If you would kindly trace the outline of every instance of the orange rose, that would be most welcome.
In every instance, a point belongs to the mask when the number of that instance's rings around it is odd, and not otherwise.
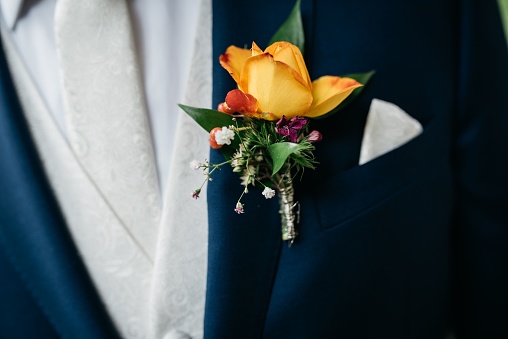
[[[231,46],[219,58],[220,63],[230,74],[236,82],[239,90],[247,95],[227,95],[235,100],[230,102],[226,99],[227,106],[232,107],[248,108],[253,111],[241,111],[241,113],[268,120],[278,120],[284,115],[289,119],[295,116],[300,116],[312,118],[326,114],[337,106],[355,89],[363,85],[353,79],[334,76],[324,76],[311,82],[303,57],[298,47],[288,42],[277,42],[271,45],[263,51],[253,42],[251,50]],[[245,103],[241,102],[244,98],[249,101]]]

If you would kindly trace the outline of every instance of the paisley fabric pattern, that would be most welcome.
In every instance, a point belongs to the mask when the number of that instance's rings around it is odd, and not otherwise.
[[[167,333],[172,333],[171,338],[187,338],[187,334],[194,338],[203,337],[203,328],[206,282],[207,250],[208,231],[207,220],[206,189],[201,194],[202,198],[196,200],[190,199],[190,193],[200,185],[203,177],[199,171],[191,170],[189,164],[194,159],[201,161],[209,157],[208,135],[190,118],[185,113],[181,112],[176,130],[177,130],[175,150],[169,180],[168,190],[165,195],[161,229],[159,235],[150,303],[150,338],[161,338]],[[211,0],[202,0],[199,23],[197,30],[192,65],[187,85],[185,104],[200,107],[211,107],[212,70],[211,21]]]
[[[190,193],[201,180],[200,174],[189,169],[189,162],[194,159],[203,159],[208,156],[207,135],[190,119],[181,112],[177,122],[176,146],[174,151],[164,204],[161,208],[149,129],[145,118],[134,117],[136,110],[144,110],[141,88],[133,74],[139,71],[134,60],[123,71],[116,65],[93,53],[89,57],[102,64],[102,71],[112,73],[112,85],[94,81],[94,91],[107,93],[102,100],[103,108],[90,103],[91,116],[81,114],[85,108],[77,101],[69,109],[74,111],[69,123],[70,141],[61,131],[17,50],[6,28],[2,26],[2,36],[21,103],[46,172],[71,232],[99,294],[122,337],[129,338],[200,338],[203,334],[207,245],[207,221],[206,200],[190,200]],[[189,78],[185,103],[198,106],[211,106],[211,5],[209,0],[203,0],[201,10],[192,70]],[[119,111],[125,121],[113,122],[111,116],[104,117],[110,126],[99,120],[96,109],[117,110],[107,96],[119,95],[123,98],[133,94],[134,104],[121,103]],[[102,4],[92,8],[101,19],[110,15]],[[114,144],[121,134],[134,135],[129,144]],[[93,147],[100,149],[101,161],[87,159]],[[129,89],[118,79],[125,76],[136,84],[134,89]],[[99,148],[104,144],[111,144],[109,150]],[[86,85],[76,75],[79,87]],[[141,181],[134,180],[134,175],[140,175]],[[77,64],[71,67],[80,67],[79,61],[73,60]],[[119,162],[120,155],[128,160]]]
[[[3,38],[14,80],[26,118],[51,185],[58,200],[70,231],[96,287],[120,333],[127,338],[142,338],[147,297],[150,284],[153,262],[116,214],[107,200],[81,165],[69,144],[59,130],[33,82],[12,45],[9,44],[9,37],[4,34]]]
[[[57,2],[55,13],[55,32],[61,67],[64,108],[68,117],[71,145],[80,162],[127,228],[139,242],[145,252],[153,259],[160,216],[160,199],[152,141],[133,33],[128,10],[125,0],[113,0],[103,1],[93,0],[83,1],[63,0]]]

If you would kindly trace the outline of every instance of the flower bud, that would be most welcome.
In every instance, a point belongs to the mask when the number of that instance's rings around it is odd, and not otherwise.
[[[225,100],[226,105],[231,109],[236,112],[243,113],[253,113],[257,111],[257,99],[248,93],[244,93],[238,89],[234,89],[227,93]]]
[[[315,130],[314,130],[309,133],[307,140],[312,143],[320,142],[322,139],[322,135],[319,131]]]
[[[223,113],[229,114],[233,114],[234,112],[234,110],[229,107],[226,102],[225,102],[218,104],[218,108],[217,110]]]
[[[210,145],[213,149],[219,149],[224,145],[219,145],[216,140],[215,136],[216,132],[221,131],[222,131],[222,128],[218,127],[216,127],[210,131],[210,137],[209,141]]]

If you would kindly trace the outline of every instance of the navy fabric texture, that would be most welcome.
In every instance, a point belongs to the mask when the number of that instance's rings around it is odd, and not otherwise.
[[[228,170],[216,171],[208,189],[209,219],[209,253],[205,323],[205,338],[442,338],[453,329],[459,338],[507,338],[508,300],[508,215],[506,208],[508,153],[508,107],[503,100],[508,92],[508,56],[496,3],[477,0],[410,2],[403,0],[336,0],[301,0],[306,39],[306,60],[312,80],[326,74],[335,75],[376,70],[375,76],[355,102],[334,117],[310,122],[325,137],[317,148],[318,170],[305,172],[303,181],[295,183],[297,198],[301,203],[300,237],[292,248],[281,242],[277,200],[264,200],[259,189],[251,189],[245,200],[245,214],[239,216],[232,211],[242,190],[238,176]],[[0,338],[114,338],[118,336],[90,280],[70,236],[47,181],[22,114],[3,54],[0,60],[0,312]],[[220,65],[217,58],[230,45],[249,46],[253,40],[263,49],[294,5],[293,0],[214,0],[213,47],[214,106],[236,85]],[[425,131],[412,141],[362,166],[357,166],[363,129],[370,103],[374,97],[395,103],[422,123]],[[212,151],[210,162],[222,162],[220,152]]]
[[[505,321],[508,317],[508,214],[508,177],[508,106],[506,99],[508,91],[508,54],[502,43],[503,35],[495,3],[468,0],[462,5],[461,38],[460,51],[461,57],[458,96],[460,105],[455,125],[454,152],[454,161],[456,192],[455,226],[457,259],[456,286],[456,317],[460,338],[508,338],[508,328]]]
[[[508,258],[507,181],[505,175],[507,167],[507,106],[502,99],[508,92],[508,57],[496,3],[475,0],[410,2],[400,0],[376,1],[302,1],[302,14],[306,31],[306,60],[312,80],[323,75],[336,75],[377,70],[363,93],[352,105],[332,118],[312,121],[312,128],[320,131],[324,137],[315,154],[320,164],[316,171],[307,171],[295,188],[302,208],[299,241],[291,248],[270,238],[280,230],[274,202],[266,202],[258,190],[250,190],[244,215],[236,216],[232,209],[241,190],[237,176],[227,171],[219,171],[209,187],[209,268],[205,328],[207,338],[273,338],[444,338],[451,329],[461,338],[507,338],[508,332],[503,320],[508,317]],[[293,1],[245,1],[214,1],[214,59],[230,45],[247,46],[253,41],[264,48],[293,5]],[[367,112],[373,97],[395,103],[422,123],[425,131],[412,141],[362,166],[357,165]],[[214,62],[214,105],[218,104],[235,85],[225,70]],[[220,152],[212,151],[211,162],[221,162]]]
[[[2,308],[0,312],[0,338],[40,338],[42,339],[59,338],[53,327],[39,307],[35,302],[23,283],[19,278],[19,273],[15,271],[13,267],[2,252],[0,252],[0,282],[1,292],[0,292]]]

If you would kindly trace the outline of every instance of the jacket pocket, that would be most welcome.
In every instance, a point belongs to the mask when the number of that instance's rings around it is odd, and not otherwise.
[[[343,225],[349,220],[378,207],[405,188],[424,179],[437,175],[448,168],[448,140],[444,123],[436,118],[426,126],[421,134],[408,142],[393,150],[364,164],[339,173],[320,182],[313,190],[313,196],[321,229],[327,229]]]

